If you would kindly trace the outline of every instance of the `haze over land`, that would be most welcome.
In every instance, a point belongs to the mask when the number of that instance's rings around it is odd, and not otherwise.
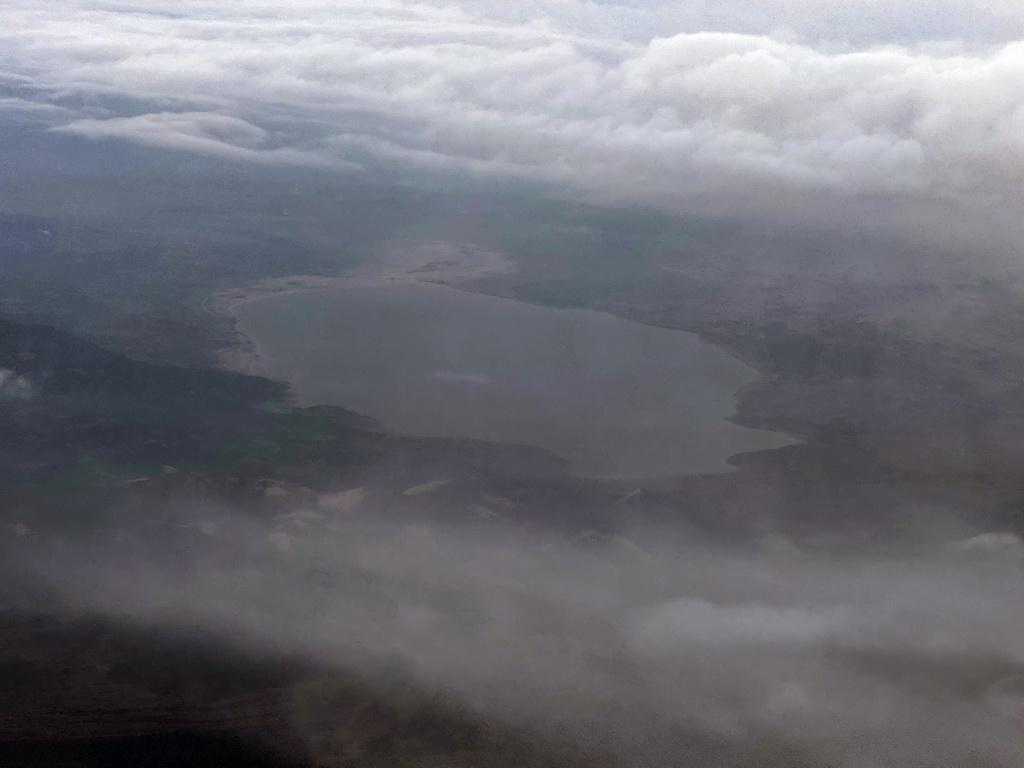
[[[0,665],[0,763],[19,766],[201,765],[238,766],[660,766],[1009,768],[1022,762],[1024,566],[1024,279],[1024,6],[1007,0],[625,2],[164,0],[10,0],[0,11]]]

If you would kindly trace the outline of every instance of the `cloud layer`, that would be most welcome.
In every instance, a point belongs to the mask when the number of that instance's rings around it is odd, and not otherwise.
[[[826,765],[847,768],[881,765],[933,768],[939,765],[1015,766],[1024,747],[1020,727],[1024,635],[1018,583],[1024,564],[1019,540],[883,556],[820,557],[798,552],[756,555],[721,552],[697,540],[669,545],[672,535],[650,535],[662,548],[622,539],[581,546],[510,532],[488,535],[426,524],[397,528],[350,519],[308,532],[296,525],[284,530],[220,516],[205,536],[190,529],[191,544],[175,543],[180,565],[157,556],[129,532],[110,550],[77,544],[70,551],[32,553],[31,570],[52,582],[73,604],[156,625],[204,627],[249,646],[299,653],[330,667],[372,669],[399,661],[419,684],[503,720],[558,734],[575,754],[606,750],[612,765],[676,765],[682,753],[708,765],[761,766]]]
[[[196,0],[183,5],[154,0],[123,5],[84,0],[59,7],[19,0],[4,10],[2,69],[15,76],[22,95],[63,104],[77,97],[80,114],[60,129],[91,137],[120,138],[170,149],[263,162],[336,164],[369,156],[422,167],[541,181],[593,197],[672,206],[710,194],[768,190],[987,202],[1016,198],[1024,175],[1024,42],[1003,42],[988,48],[958,43],[859,47],[798,37],[792,30],[758,33],[675,31],[702,20],[674,18],[663,4],[594,6],[573,1],[552,12],[522,1],[497,8],[425,2],[283,3],[267,0],[225,4]],[[730,2],[716,24],[757,29],[766,6]],[[980,1],[962,6],[976,18],[1004,17],[1008,29],[1023,16],[1014,6]],[[825,17],[795,0],[786,19],[813,30]],[[922,34],[928,29],[926,9],[946,14],[949,4],[908,2],[898,8],[921,17]],[[125,115],[106,106],[113,95],[156,106]],[[643,34],[647,27],[672,24],[654,38]],[[870,3],[853,2],[846,11],[864,14]],[[616,36],[608,28],[616,19],[627,27]]]

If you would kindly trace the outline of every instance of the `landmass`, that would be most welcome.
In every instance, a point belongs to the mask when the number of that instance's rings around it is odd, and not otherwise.
[[[118,306],[149,313],[144,290],[128,302],[96,288],[88,310],[55,308],[16,273],[5,287],[4,310],[17,319],[0,321],[0,543],[12,564],[43,541],[79,534],[119,555],[143,558],[173,543],[184,554],[215,549],[238,515],[260,522],[259,557],[292,557],[305,543],[386,510],[412,537],[451,522],[496,532],[551,531],[555,539],[589,547],[635,547],[641,557],[646,543],[634,531],[664,524],[693,530],[724,545],[802,554],[945,546],[993,531],[1021,534],[1024,401],[1013,337],[1024,329],[1014,309],[1015,282],[1002,287],[964,276],[923,276],[861,285],[839,275],[815,281],[824,292],[813,301],[794,293],[782,278],[738,286],[733,273],[679,265],[686,249],[667,254],[652,247],[628,275],[498,242],[471,248],[430,242],[418,250],[403,239],[356,263],[297,277],[281,266],[252,268],[252,279],[232,277],[223,265],[216,278],[189,281],[181,264],[171,315],[182,323],[118,334]],[[562,461],[544,452],[475,441],[416,439],[387,434],[359,415],[338,408],[298,408],[282,385],[237,370],[257,371],[225,317],[233,303],[274,292],[335,285],[338,279],[439,280],[463,289],[564,306],[592,306],[636,321],[697,333],[728,349],[763,377],[740,394],[738,425],[789,432],[804,442],[776,450],[733,457],[736,472],[635,482],[598,482],[572,477]],[[0,717],[0,753],[7,765],[108,765],[167,749],[222,765],[284,764],[312,743],[326,745],[328,758],[361,765],[566,765],[564,753],[463,712],[447,713],[442,727],[433,705],[396,712],[378,690],[344,677],[342,672],[264,652],[240,658],[216,636],[183,636],[169,641],[86,610],[70,610],[51,591],[13,571],[6,583],[4,671],[27,682]],[[310,681],[342,674],[323,712],[340,712],[335,736],[309,734],[287,724],[285,704]],[[928,322],[899,307],[906,295],[940,295],[959,305],[971,320],[950,336],[941,323],[950,305],[933,309]],[[34,239],[39,220],[17,219],[22,239]],[[979,672],[979,679],[997,679],[1014,671],[1000,665]],[[593,238],[585,227],[566,237]]]

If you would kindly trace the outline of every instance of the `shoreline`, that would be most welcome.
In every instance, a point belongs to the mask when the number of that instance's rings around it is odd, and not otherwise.
[[[256,342],[238,328],[238,309],[253,302],[303,292],[313,293],[340,290],[411,287],[416,284],[431,283],[436,286],[429,291],[453,290],[483,298],[516,304],[525,307],[533,306],[550,312],[561,311],[596,313],[627,323],[646,324],[598,308],[565,310],[518,301],[509,297],[472,290],[471,286],[460,286],[410,275],[380,277],[295,275],[260,281],[251,285],[220,292],[207,303],[211,310],[230,320],[235,344],[221,350],[220,363],[232,371],[276,378],[267,372],[273,363],[272,357],[262,353]],[[723,455],[722,467],[713,471],[697,469],[682,474],[647,476],[631,475],[599,476],[580,474],[576,476],[621,483],[668,481],[696,475],[730,473],[736,471],[735,458],[746,454],[779,450],[804,443],[800,437],[784,431],[750,426],[737,422],[742,392],[765,377],[761,371],[736,357],[729,348],[712,342],[691,331],[649,325],[658,330],[684,334],[698,344],[727,354],[747,369],[753,380],[741,385],[734,395],[732,411],[722,417],[724,422],[742,430],[761,433],[767,438],[769,432],[774,439],[765,442],[762,448],[753,446]],[[305,407],[316,403],[303,400],[292,391],[293,402],[299,407]],[[479,437],[473,439],[493,440],[500,439]],[[407,434],[398,430],[394,434]]]
[[[450,243],[432,240],[396,240],[383,244],[375,258],[336,275],[308,275],[298,274],[263,279],[253,283],[216,292],[202,303],[202,309],[212,317],[225,336],[226,344],[215,350],[214,357],[219,367],[237,373],[265,376],[264,359],[248,336],[239,330],[234,310],[243,304],[263,298],[303,291],[351,286],[354,281],[379,284],[398,283],[430,283],[444,285],[461,290],[460,285],[483,279],[512,274],[518,271],[518,263],[506,255],[486,250],[472,243]]]
[[[237,373],[265,376],[263,363],[266,357],[258,351],[252,339],[238,328],[236,309],[246,304],[264,299],[304,292],[337,289],[357,285],[376,286],[425,283],[444,286],[459,290],[464,290],[449,283],[405,277],[364,278],[349,276],[292,275],[286,277],[265,279],[247,286],[229,289],[216,294],[203,304],[204,310],[213,316],[232,340],[229,345],[219,348],[215,353],[218,362],[227,369]]]

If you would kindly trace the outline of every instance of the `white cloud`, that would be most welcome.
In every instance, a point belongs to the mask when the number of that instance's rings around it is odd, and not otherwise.
[[[641,619],[637,631],[638,646],[645,651],[659,653],[677,652],[689,646],[735,647],[754,646],[804,647],[837,639],[852,629],[844,625],[842,613],[834,609],[815,611],[804,608],[785,607],[781,608],[758,604],[720,605],[701,599],[683,598],[657,606]]]
[[[188,112],[180,113],[162,112],[122,118],[80,119],[52,129],[61,132],[72,133],[94,139],[119,138],[164,149],[179,150],[199,155],[214,156],[268,163],[322,165],[343,162],[290,147],[268,148],[268,132],[236,117],[208,112]]]
[[[32,397],[33,389],[31,382],[26,378],[17,374],[9,369],[0,368],[0,400],[5,399],[28,399]]]
[[[1024,175],[1024,41],[985,48],[973,44],[864,47],[807,42],[789,33],[666,32],[666,36],[611,35],[598,20],[637,18],[668,25],[668,4],[514,3],[500,11],[495,6],[429,2],[282,2],[255,0],[227,5],[201,0],[172,5],[156,0],[121,6],[84,0],[60,7],[20,0],[3,11],[6,69],[32,78],[33,87],[57,94],[81,92],[118,93],[174,106],[149,114],[72,121],[64,130],[95,137],[117,137],[172,149],[268,162],[338,162],[364,151],[417,165],[546,181],[591,197],[674,206],[710,194],[836,194],[982,203],[1017,200]],[[812,28],[825,22],[817,3],[785,2],[789,26]],[[1021,20],[1014,6],[966,0],[957,7]],[[718,20],[764,15],[764,4],[731,2]],[[897,6],[912,15],[953,5],[905,1]],[[846,11],[883,13],[878,4],[855,0]],[[580,23],[570,30],[565,21],[578,11]]]
[[[15,97],[0,98],[0,112],[33,113],[39,113],[52,114],[65,112],[65,110],[52,104]]]

